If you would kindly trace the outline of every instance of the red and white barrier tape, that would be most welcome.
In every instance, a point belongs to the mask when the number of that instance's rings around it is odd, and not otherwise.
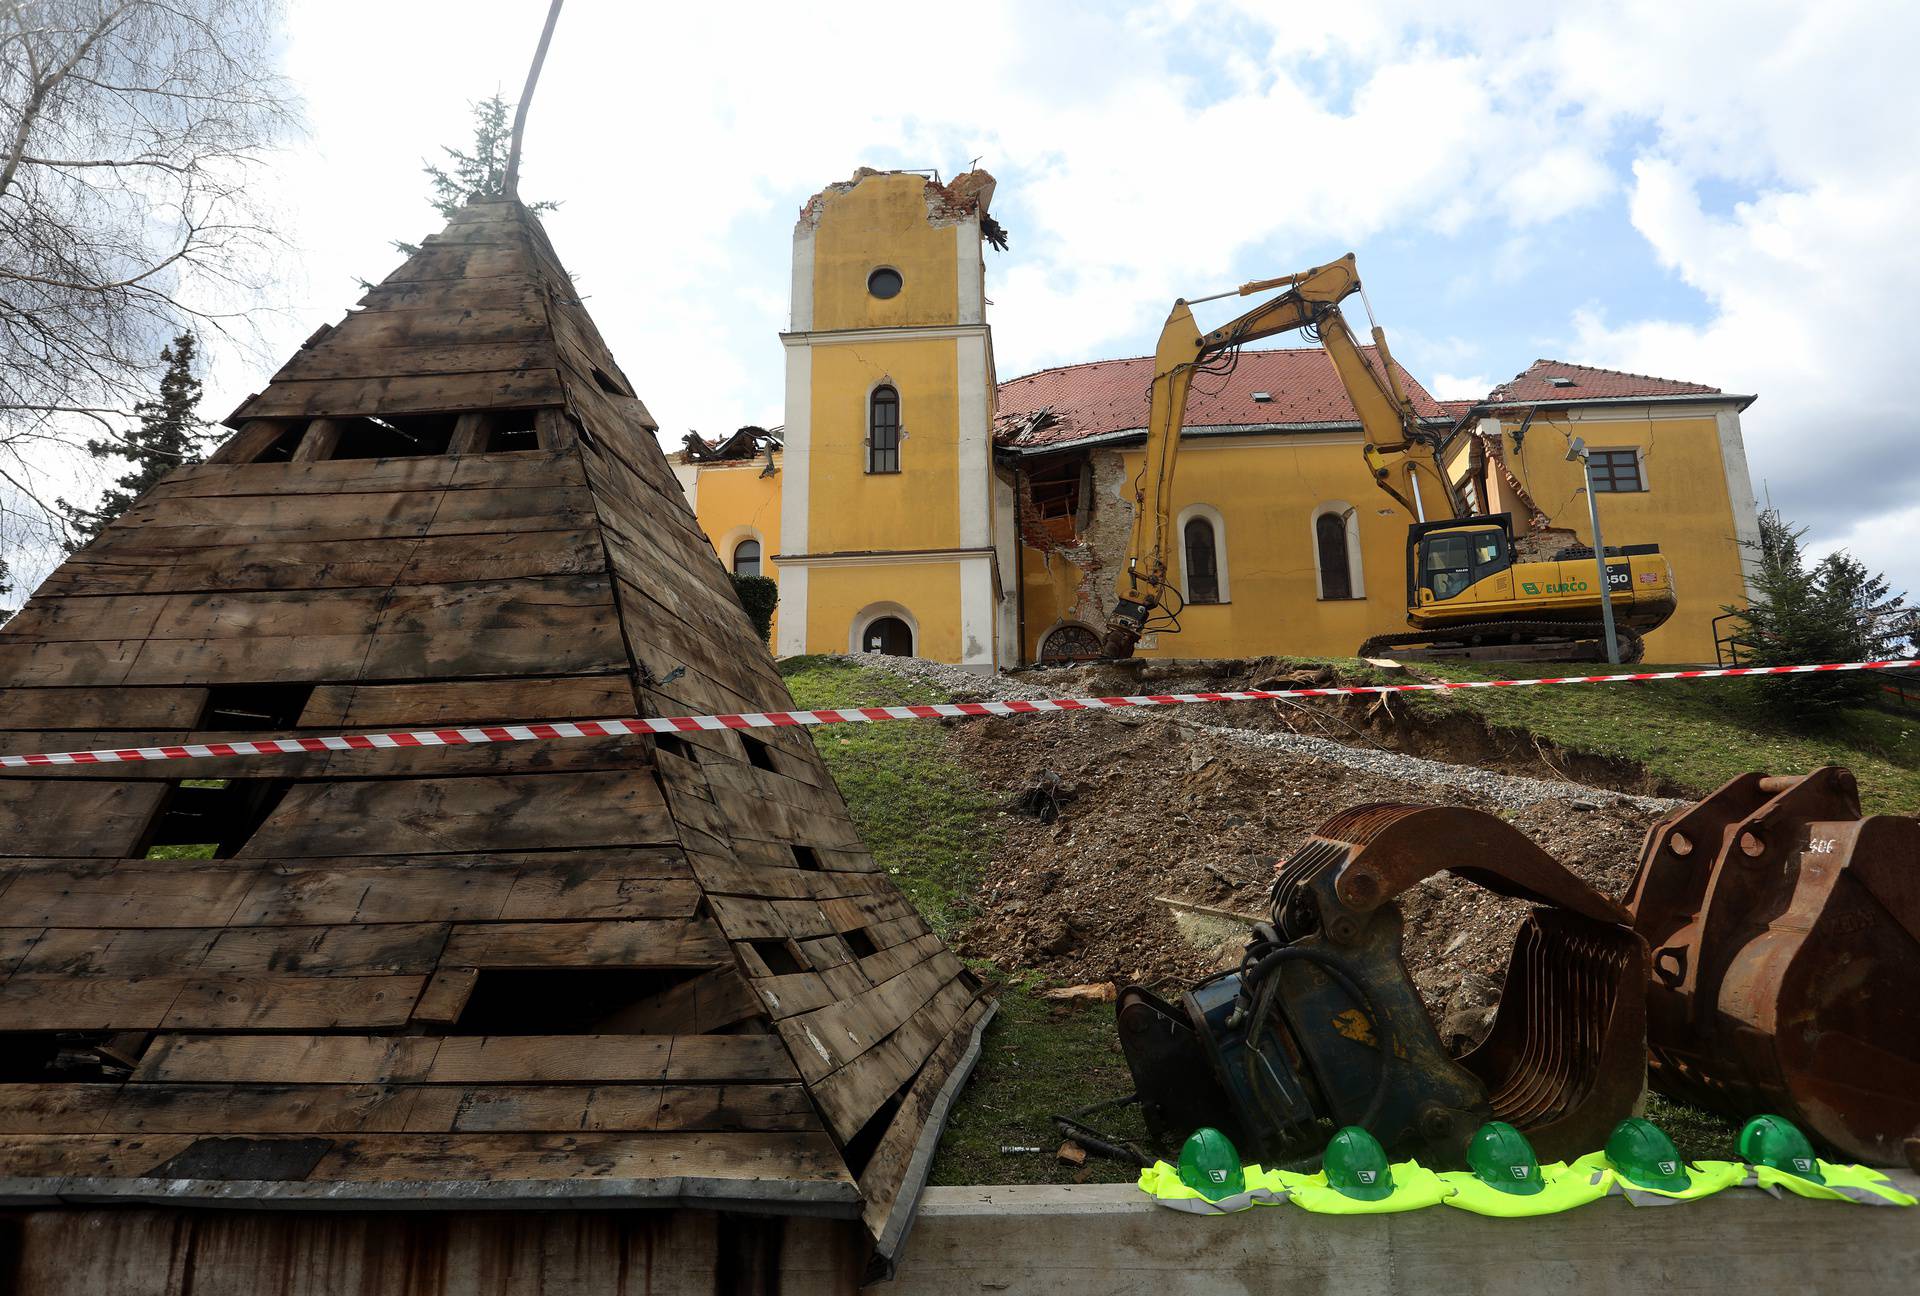
[[[1791,666],[1706,669],[1481,681],[1451,681],[1359,686],[952,703],[757,713],[543,722],[356,734],[0,756],[0,768],[268,756],[336,751],[447,746],[721,730],[1116,709],[1205,703],[1555,685],[1661,681],[1727,677],[1806,674],[1920,667],[1920,659]]]

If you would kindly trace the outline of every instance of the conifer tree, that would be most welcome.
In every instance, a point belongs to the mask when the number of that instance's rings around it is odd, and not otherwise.
[[[1805,533],[1770,508],[1760,515],[1759,565],[1753,581],[1755,598],[1746,608],[1725,608],[1741,616],[1742,626],[1734,637],[1743,665],[1794,665],[1893,658],[1910,653],[1920,630],[1920,610],[1908,605],[1904,593],[1895,592],[1884,574],[1873,572],[1844,548],[1810,564],[1801,543]],[[1871,699],[1879,682],[1868,673],[1849,673],[1815,677],[1793,676],[1769,679],[1764,690],[1771,706],[1805,717]]]
[[[139,402],[134,410],[141,423],[123,439],[89,440],[86,449],[96,458],[118,457],[131,461],[131,467],[92,509],[81,508],[62,500],[58,502],[73,535],[66,544],[70,552],[84,546],[174,468],[201,460],[208,437],[198,411],[203,385],[192,373],[197,348],[193,334],[183,332],[159,353],[163,371],[157,399]]]
[[[470,196],[497,197],[504,193],[506,170],[511,144],[513,106],[497,92],[490,98],[470,104],[474,133],[470,151],[443,146],[447,166],[424,160],[423,169],[429,180],[429,202],[444,219],[450,220]],[[409,256],[419,252],[419,246],[395,240],[393,247]],[[554,210],[558,203],[543,201],[527,204],[533,212]]]

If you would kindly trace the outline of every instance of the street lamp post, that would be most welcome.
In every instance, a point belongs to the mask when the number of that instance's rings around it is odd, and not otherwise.
[[[1565,456],[1571,462],[1576,460],[1582,464],[1589,507],[1593,547],[1600,590],[1603,626],[1608,663],[1614,665],[1621,664],[1616,635],[1608,568],[1596,494],[1594,490],[1589,454],[1582,438],[1574,437]]]

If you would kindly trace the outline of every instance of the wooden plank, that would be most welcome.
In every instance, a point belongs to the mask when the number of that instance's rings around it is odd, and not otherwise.
[[[812,1092],[832,1127],[844,1138],[852,1138],[896,1091],[920,1070],[927,1058],[953,1028],[977,997],[972,989],[956,981],[947,984],[885,1041],[861,1054],[857,1059],[812,1086]]]
[[[81,977],[94,976],[133,977],[151,975],[184,974],[199,971],[223,928],[114,929],[50,928],[17,969],[25,975]]]
[[[309,422],[292,457],[294,463],[320,462],[332,459],[346,425],[340,420],[327,418],[316,418]]]
[[[215,464],[230,464],[251,463],[275,442],[288,425],[284,421],[269,419],[252,419],[240,423],[238,431],[227,439],[208,456],[207,462]]]
[[[368,379],[401,376],[512,372],[524,369],[555,369],[559,361],[550,340],[537,339],[511,342],[369,348],[337,345],[317,347],[295,355],[275,374],[273,382]]]
[[[327,495],[413,491],[521,489],[586,485],[584,472],[575,455],[527,451],[492,455],[448,456],[413,456],[377,459],[352,459],[300,464],[195,464],[176,469],[142,499],[147,500],[246,496]],[[484,412],[459,417],[486,422]]]
[[[91,1133],[100,1129],[121,1087],[116,1084],[0,1084],[0,1134],[55,1133]]]
[[[0,985],[0,1031],[150,1029],[160,1024],[182,988],[185,978],[81,978],[62,976],[33,977],[16,974]]]
[[[431,975],[450,931],[449,922],[284,928],[262,927],[232,927],[218,934],[200,967],[207,973],[294,974],[314,976]]]
[[[167,1030],[238,1030],[253,1029],[310,1030],[394,1027],[405,1023],[425,984],[426,976],[390,976],[294,977],[286,976],[224,976],[216,980],[186,980],[162,1020],[151,1024]],[[24,978],[14,977],[0,993],[9,991]]]
[[[557,967],[674,968],[730,964],[731,954],[725,941],[709,921],[688,919],[578,922],[501,922],[457,925],[443,954],[447,964],[480,968],[552,968]]]
[[[91,780],[21,780],[0,778],[0,855],[93,857],[126,856],[144,839],[168,790],[164,784]],[[36,921],[15,912],[8,921],[23,923]]]
[[[114,977],[33,976],[16,974],[0,986],[0,1030],[36,1031],[57,1030],[243,1029],[268,1027],[287,1030],[398,1026],[403,1023],[426,978],[373,976],[332,978],[226,977],[212,980],[182,976]]]
[[[573,1134],[366,1135],[343,1140],[309,1173],[308,1182],[349,1181],[469,1180],[482,1181],[657,1178],[672,1177],[750,1181],[772,1179],[823,1184],[851,1182],[836,1147],[822,1132],[686,1133],[585,1133]],[[4,1158],[7,1144],[0,1142],[0,1158]]]
[[[479,454],[485,451],[493,417],[484,412],[470,412],[458,416],[450,441],[448,453],[453,456],[463,456]],[[464,351],[470,348],[459,348]]]
[[[430,866],[378,861],[354,861],[295,868],[264,867],[246,879],[247,884],[232,909],[232,923],[237,926],[348,923],[407,923],[443,919],[452,921],[497,918],[515,884],[518,872],[510,862],[495,863],[482,857],[449,857],[432,859]]]
[[[443,1039],[430,1067],[416,1078],[422,1083],[548,1082],[571,1083],[727,1078],[674,1072],[669,1059],[676,1041],[670,1037],[635,1035],[579,1035],[575,1036],[450,1036]],[[751,1068],[742,1065],[739,1079],[778,1079],[783,1077],[753,1074]]]
[[[155,1037],[133,1074],[134,1082],[364,1084],[425,1079],[443,1042],[436,1037],[352,1035],[213,1035],[165,1034]],[[663,1075],[667,1047],[663,1041],[656,1047]],[[473,1079],[520,1078],[483,1075]],[[636,1058],[643,1050],[632,1050],[628,1058]]]
[[[965,969],[951,954],[942,950],[926,961],[886,981],[860,996],[779,1021],[778,1028],[807,1079],[816,1083],[870,1049],[905,1022],[945,985]]]
[[[315,380],[278,380],[242,408],[245,418],[343,416],[558,406],[567,399],[556,368],[518,370]]]
[[[256,863],[211,867],[185,861],[123,859],[89,864],[39,860],[24,861],[7,871],[12,879],[5,893],[6,919],[10,924],[103,929],[142,927],[219,927],[225,925],[255,884]]]
[[[308,591],[404,585],[431,585],[463,580],[494,580],[603,571],[604,553],[595,529],[527,530],[514,521],[511,531],[408,539],[365,539],[242,544],[210,544],[189,552],[169,549],[151,553],[122,552],[97,561],[89,552],[75,556],[41,586],[47,596],[302,589]]]
[[[363,349],[407,346],[468,345],[536,341],[549,335],[545,309],[539,302],[520,304],[421,308],[403,311],[378,310],[349,312],[333,330],[328,340],[334,345]]]
[[[367,1131],[404,1131],[419,1090],[386,1086],[284,1085],[201,1085],[131,1084],[121,1087],[115,1102],[95,1129],[116,1134],[326,1134]]]
[[[275,494],[144,500],[130,508],[119,525],[89,548],[93,561],[120,560],[132,554],[153,555],[228,545],[375,539],[415,539],[436,535],[464,535],[491,531],[571,529],[595,523],[592,493],[580,485],[541,485],[484,489],[368,491],[350,494]]]
[[[456,245],[434,244],[424,245],[383,280],[383,284],[460,280],[531,272],[530,255],[522,242]]]
[[[971,1044],[974,1030],[992,1007],[986,1000],[974,1003],[927,1060],[860,1175],[864,1222],[872,1236],[880,1236],[906,1187],[906,1178],[933,1108],[945,1084]]]
[[[348,783],[296,785],[239,854],[290,857],[404,853],[446,853],[490,849],[506,851],[577,846],[670,844],[677,836],[652,772],[622,770],[443,779],[401,779]]]
[[[402,284],[376,286],[359,300],[368,311],[392,312],[411,311],[446,311],[466,307],[477,310],[505,310],[538,309],[543,305],[544,295],[539,285],[526,273],[447,283]]]
[[[65,1135],[33,1134],[0,1137],[0,1163],[11,1177],[34,1178],[142,1178],[196,1141],[192,1135]]]
[[[93,729],[123,729],[186,730],[197,724],[206,706],[208,691],[197,686],[127,689],[89,688],[13,688],[0,690],[0,730]]]
[[[775,1036],[746,1034],[686,1036],[624,1035],[396,1037],[358,1034],[320,1035],[233,1035],[163,1034],[154,1040],[135,1073],[136,1082],[251,1083],[402,1083],[427,1084],[652,1082],[705,1083],[793,1082],[799,1078],[782,1042]]]
[[[0,980],[12,974],[32,950],[46,931],[44,927],[32,926],[28,927],[0,927]],[[5,880],[0,878],[0,894],[5,892]]]
[[[410,1020],[415,1023],[449,1026],[457,1022],[465,1008],[478,981],[478,972],[470,967],[442,968],[434,974],[413,1009]]]
[[[571,871],[550,870],[524,873],[517,881],[512,894],[500,917],[507,920],[530,920],[576,918],[691,918],[698,908],[702,891],[692,879],[659,876],[670,867],[687,868],[683,861],[669,859],[662,863],[643,862],[583,865]]]

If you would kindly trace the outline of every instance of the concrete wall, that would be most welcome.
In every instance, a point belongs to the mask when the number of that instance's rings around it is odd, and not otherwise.
[[[1442,1206],[1394,1217],[1320,1217],[1286,1206],[1209,1219],[1163,1210],[1128,1186],[990,1187],[928,1189],[895,1281],[873,1290],[885,1296],[954,1296],[1001,1292],[1072,1296],[1223,1296],[1257,1292],[1623,1296],[1641,1292],[1776,1291],[1885,1293],[1909,1290],[1920,1267],[1920,1211],[1773,1199],[1750,1189],[1674,1207],[1637,1209],[1616,1198],[1536,1221],[1488,1220]],[[858,1289],[863,1261],[856,1228],[847,1221],[651,1210],[385,1214],[196,1210],[128,1206],[0,1213],[0,1291],[30,1296],[264,1296],[350,1292],[371,1296],[751,1296],[756,1293],[849,1295]],[[1920,1177],[1896,1173],[1895,1180],[1912,1192]]]

